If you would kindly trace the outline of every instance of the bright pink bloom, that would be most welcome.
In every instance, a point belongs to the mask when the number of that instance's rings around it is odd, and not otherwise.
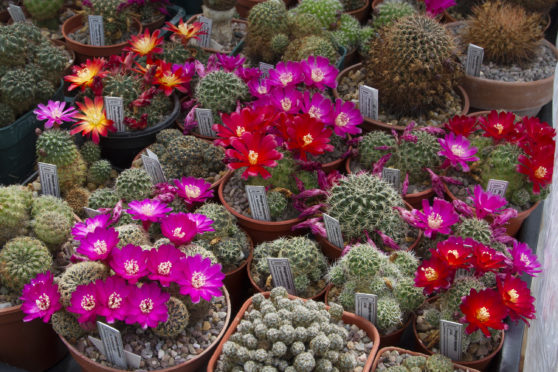
[[[102,214],[94,217],[86,219],[85,222],[79,222],[75,224],[71,231],[74,239],[78,240],[82,240],[89,234],[94,232],[97,227],[107,228],[109,224],[110,215],[106,214]]]
[[[287,129],[288,137],[286,140],[287,148],[297,154],[302,160],[307,161],[307,153],[316,156],[335,150],[334,148],[329,142],[332,134],[331,129],[325,127],[325,124],[311,117],[307,114],[297,115]]]
[[[127,284],[125,280],[117,276],[112,276],[102,280],[97,280],[95,283],[97,290],[97,297],[98,301],[97,314],[105,317],[108,323],[113,323],[118,320],[124,320],[128,309],[128,298],[134,287]]]
[[[243,172],[242,176],[245,180],[250,176],[255,176],[260,175],[264,178],[268,178],[272,175],[263,167],[275,167],[278,160],[282,159],[283,155],[276,149],[277,143],[273,135],[267,135],[263,136],[258,134],[254,135],[246,131],[240,138],[231,140],[232,149],[226,150],[226,155],[233,160],[239,160],[228,163],[229,168],[235,170],[240,168],[247,167],[247,169]]]
[[[119,243],[118,232],[112,228],[107,229],[102,227],[97,227],[94,231],[86,236],[81,242],[79,246],[76,250],[77,253],[85,256],[94,261],[107,259],[113,248]]]
[[[49,100],[46,106],[42,104],[38,104],[37,107],[33,112],[36,116],[38,121],[47,120],[44,126],[46,130],[54,126],[58,127],[65,122],[75,122],[75,115],[79,112],[73,107],[68,107],[68,109],[64,110],[66,102],[54,101]]]
[[[448,122],[444,124],[445,128],[453,133],[458,136],[462,136],[467,137],[473,133],[477,130],[478,123],[476,117],[462,116],[453,116]]]
[[[517,172],[525,174],[533,184],[533,193],[538,194],[541,190],[552,182],[553,169],[554,161],[553,157],[549,157],[548,154],[541,153],[534,157],[528,157],[521,154],[518,158]]]
[[[213,227],[212,228],[213,221],[204,215],[195,213],[187,213],[186,216],[195,223],[196,227],[197,234],[202,234],[205,232],[211,231],[215,231]]]
[[[486,246],[478,242],[471,240],[472,248],[473,251],[472,264],[475,270],[476,276],[481,276],[487,272],[498,272],[502,268],[506,267],[506,256],[492,248]]]
[[[294,114],[298,113],[301,107],[302,94],[294,86],[290,86],[286,88],[275,87],[271,89],[270,93],[268,96],[269,102],[281,112],[284,112],[288,114]]]
[[[209,258],[204,258],[200,255],[188,256],[184,261],[182,278],[179,283],[181,287],[179,292],[183,295],[190,295],[192,303],[198,303],[201,298],[207,301],[211,301],[212,297],[222,296],[221,289],[223,285],[222,281],[225,277],[221,270],[221,264],[216,264],[212,265]]]
[[[465,240],[460,237],[451,236],[446,240],[438,243],[436,249],[431,249],[432,256],[435,256],[444,262],[452,270],[456,270],[462,268],[466,268],[470,267],[472,249],[469,240]]]
[[[427,13],[431,15],[435,16],[442,13],[448,8],[456,5],[456,0],[424,0],[426,8]]]
[[[148,253],[148,259],[147,263],[150,274],[147,276],[152,280],[158,280],[163,287],[168,287],[171,282],[175,282],[179,279],[181,271],[181,260],[184,256],[184,253],[171,244],[165,244],[167,245],[162,245],[155,249],[150,250]]]
[[[250,82],[259,80],[259,79],[261,75],[261,71],[258,67],[253,68],[240,66],[235,70],[235,74],[242,79],[245,83],[249,84]]]
[[[301,62],[301,67],[304,74],[304,82],[308,87],[314,86],[322,90],[326,87],[334,89],[337,87],[337,83],[336,78],[339,71],[332,65],[326,57],[320,56],[311,56],[306,60]]]
[[[269,80],[271,85],[285,88],[291,86],[295,86],[304,80],[304,76],[302,73],[301,67],[299,62],[288,61],[286,62],[279,62],[274,69],[269,70]]]
[[[161,230],[163,235],[168,238],[171,242],[177,246],[189,244],[198,232],[196,223],[193,219],[189,218],[187,214],[183,213],[174,213],[169,215],[161,221]]]
[[[148,253],[138,246],[129,244],[121,248],[114,247],[111,253],[110,267],[121,277],[127,280],[131,284],[135,284],[137,281],[148,273],[147,264],[147,259]]]
[[[125,211],[132,216],[132,219],[142,221],[143,226],[145,230],[148,230],[152,222],[158,222],[160,219],[165,217],[167,213],[171,212],[173,208],[166,206],[168,205],[156,199],[145,199],[141,201],[132,201],[128,203],[129,208]]]
[[[492,137],[495,141],[499,141],[507,138],[513,133],[514,129],[515,114],[511,112],[502,112],[498,113],[497,111],[493,110],[485,117],[479,117],[480,126],[485,132],[482,136],[488,137]]]
[[[542,272],[541,265],[538,261],[536,255],[531,251],[530,247],[526,244],[515,241],[513,244],[513,248],[508,250],[512,257],[511,264],[514,272],[520,275],[525,273],[531,276],[535,276],[541,272]]]
[[[318,93],[313,94],[310,100],[310,92],[306,91],[305,90],[303,100],[303,112],[318,120],[327,124],[333,124],[333,105],[331,100]]]
[[[448,234],[452,233],[450,227],[459,221],[459,216],[455,211],[451,203],[439,198],[435,198],[432,207],[429,204],[428,200],[424,199],[422,202],[423,206],[423,211],[414,210],[413,212],[416,219],[415,227],[423,229],[426,237],[431,238],[435,233]]]
[[[455,167],[457,169],[460,164],[463,172],[467,172],[470,170],[467,162],[479,161],[479,158],[474,156],[477,152],[477,148],[472,146],[466,138],[461,136],[456,137],[453,133],[449,133],[444,139],[438,137],[438,141],[442,149],[436,154],[446,157],[446,159],[442,166],[445,168],[449,166]]]
[[[255,79],[250,81],[247,84],[251,94],[255,97],[259,98],[266,97],[271,91],[272,86],[269,80],[268,79],[264,79],[260,80]]]
[[[446,264],[446,263],[437,257],[434,256],[427,260],[424,260],[418,268],[415,274],[415,286],[424,288],[423,290],[425,295],[428,295],[437,290],[449,288],[454,277],[454,273]]]
[[[77,286],[76,290],[72,293],[70,303],[72,304],[66,310],[79,315],[78,322],[83,323],[87,323],[94,322],[96,318],[99,305],[100,305],[97,292],[97,288],[95,283],[89,283],[91,284]]]
[[[213,197],[214,192],[211,188],[211,183],[207,182],[203,178],[187,177],[183,177],[179,180],[174,180],[174,183],[177,189],[177,195],[181,197],[185,203],[189,206],[191,206],[196,203],[203,203],[209,198]]]
[[[335,133],[342,138],[348,134],[353,135],[363,132],[359,126],[363,121],[363,118],[360,112],[351,101],[345,102],[337,97],[335,104],[333,115],[333,126]]]
[[[513,320],[523,320],[527,325],[528,323],[527,319],[535,319],[535,310],[534,303],[535,299],[532,295],[527,285],[524,281],[517,277],[507,275],[504,279],[498,278],[497,281],[498,290],[502,301],[509,311],[510,318]]]
[[[22,304],[21,309],[26,316],[23,319],[24,323],[40,317],[46,324],[50,319],[53,313],[54,313],[62,308],[60,301],[60,295],[58,291],[58,285],[53,282],[53,276],[51,272],[47,271],[48,272],[39,274],[27,284],[24,286],[20,300],[22,300]]]
[[[507,204],[507,200],[503,197],[491,193],[483,190],[481,185],[476,185],[474,189],[474,193],[473,198],[468,198],[473,201],[473,203],[477,217],[480,219],[484,218],[486,216],[499,213],[503,207]]]
[[[234,71],[239,67],[243,65],[243,64],[246,60],[245,58],[239,55],[234,56],[230,56],[225,54],[217,53],[216,56],[218,63],[224,70],[228,72],[232,72]]]
[[[145,330],[147,327],[156,328],[160,322],[165,322],[168,318],[168,311],[166,303],[170,299],[170,294],[163,292],[157,284],[153,283],[147,283],[139,287],[135,287],[132,291],[129,297],[129,304],[125,320],[126,324],[132,324],[137,323]]]

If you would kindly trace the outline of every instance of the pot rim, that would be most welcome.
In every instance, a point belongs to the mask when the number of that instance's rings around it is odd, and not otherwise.
[[[397,351],[401,354],[402,353],[408,354],[412,356],[421,356],[428,357],[428,355],[418,352],[401,348],[394,346],[388,346],[384,347],[378,351],[375,357],[373,367],[371,368],[375,369],[379,363],[380,357],[383,353],[390,351]],[[456,367],[464,372],[481,372],[477,370],[470,367],[463,366],[458,363],[454,363],[454,368]]]

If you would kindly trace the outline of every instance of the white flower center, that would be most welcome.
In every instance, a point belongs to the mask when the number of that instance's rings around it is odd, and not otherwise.
[[[172,264],[170,261],[160,262],[157,268],[158,272],[158,274],[163,275],[169,275],[171,271],[173,265]]]
[[[204,274],[199,272],[195,272],[192,274],[192,278],[191,283],[192,281],[192,286],[197,289],[202,287],[205,286],[206,282],[206,278]]]
[[[111,309],[116,309],[120,308],[123,301],[123,300],[119,293],[115,292],[114,292],[112,293],[111,293],[108,299],[108,307]]]
[[[443,222],[443,218],[437,213],[431,213],[428,217],[428,227],[431,229],[438,229],[441,225]]]
[[[153,309],[154,305],[153,301],[149,298],[148,298],[141,300],[139,307],[142,313],[147,314],[149,314]]]
[[[139,271],[139,266],[136,260],[132,259],[131,259],[124,261],[124,266],[126,273],[130,275],[134,275],[138,273]]]
[[[35,302],[38,308],[42,311],[48,310],[49,309],[51,304],[50,298],[46,293],[42,293]]]
[[[82,297],[81,304],[81,306],[84,310],[89,311],[93,310],[95,308],[96,304],[95,298],[94,296],[90,294],[86,294],[86,295]]]
[[[106,253],[107,251],[107,245],[105,241],[103,240],[98,240],[93,244],[94,250],[94,252],[99,255],[102,255]]]

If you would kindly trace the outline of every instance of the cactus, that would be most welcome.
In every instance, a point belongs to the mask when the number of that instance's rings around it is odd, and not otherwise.
[[[73,224],[65,218],[65,216],[60,213],[53,211],[46,211],[37,215],[32,224],[35,235],[49,247],[54,252],[59,246],[59,245],[66,241],[70,235],[71,229]]]
[[[89,168],[87,177],[88,181],[93,183],[97,185],[101,185],[110,179],[112,171],[112,167],[109,161],[103,159],[95,161],[91,164]]]
[[[187,308],[185,304],[181,301],[174,297],[172,297],[167,301],[168,317],[167,321],[158,325],[153,331],[157,335],[161,337],[175,337],[181,334],[187,326],[189,321],[189,313]]]
[[[65,196],[65,200],[72,209],[75,214],[79,215],[83,215],[83,207],[87,207],[89,198],[91,194],[87,189],[81,187],[77,187],[72,189],[67,192]]]
[[[457,225],[455,231],[455,235],[465,238],[471,238],[483,244],[490,245],[492,240],[493,231],[489,224],[486,220],[473,217],[465,219]]]
[[[287,209],[288,204],[288,200],[285,195],[280,192],[276,191],[268,191],[267,194],[267,200],[270,210],[270,214],[273,219],[279,219],[284,213]]]
[[[345,47],[349,51],[353,51],[358,45],[360,34],[361,29],[360,24],[357,19],[352,16],[348,14],[343,14],[340,18],[339,27],[334,31],[331,34],[337,45]]]
[[[432,18],[420,15],[412,15],[401,19],[382,30],[381,36],[371,41],[370,52],[364,62],[366,70],[365,84],[376,87],[382,92],[380,104],[390,112],[397,115],[415,115],[446,106],[447,95],[452,93],[462,75],[462,67],[457,61],[452,38],[446,30]]]
[[[61,275],[58,282],[59,288],[59,292],[61,296],[61,301],[64,307],[69,306],[71,297],[77,286],[91,283],[99,279],[103,280],[109,275],[109,268],[105,265],[99,262],[89,261],[85,261],[83,262],[75,263],[65,269],[65,270]]]
[[[215,116],[219,113],[230,113],[235,110],[237,101],[246,101],[249,97],[249,93],[247,85],[237,76],[234,73],[218,70],[209,73],[200,80],[195,90],[195,96],[201,107],[212,110]]]
[[[101,188],[96,190],[90,195],[88,203],[88,207],[93,209],[106,208],[113,208],[120,199],[117,194],[113,189],[107,188]]]
[[[275,36],[272,40],[272,45],[277,36],[283,37],[287,37],[287,43],[290,42],[288,35],[291,39],[295,39],[304,37],[310,35],[323,35],[324,33],[323,27],[317,17],[312,14],[308,13],[289,13],[288,21],[289,29],[289,35],[283,34],[279,34]]]
[[[42,73],[41,76],[51,83],[53,87],[57,87],[60,83],[64,70],[69,63],[68,57],[55,46],[48,43],[43,43],[34,49],[34,63]]]
[[[26,38],[20,38],[19,35],[14,32],[13,28],[6,26],[2,26],[0,29],[0,64],[4,66],[12,66],[23,65],[25,62],[25,58],[28,45],[27,46]]]
[[[377,15],[376,13],[373,19],[372,26],[375,32],[379,32],[381,28],[385,27],[390,25],[396,21],[402,18],[416,13],[416,9],[408,2],[403,2],[387,1],[379,4],[376,8]]]
[[[325,29],[333,28],[337,22],[343,11],[343,4],[338,0],[301,0],[295,11],[301,13],[306,13],[314,15],[321,23],[322,27],[327,28]]]
[[[0,92],[3,102],[7,104],[17,113],[22,113],[28,111],[35,104],[35,87],[38,81],[34,79],[32,75],[25,70],[21,69],[15,69],[7,72],[0,80]]]
[[[365,26],[361,28],[357,48],[358,46],[358,52],[361,56],[368,55],[370,51],[370,46],[372,38],[376,36],[376,32],[373,28],[368,26]]]
[[[59,335],[63,337],[67,340],[71,342],[77,342],[78,339],[83,336],[86,332],[79,324],[75,315],[71,314],[66,311],[58,311],[52,315],[51,319],[51,323],[54,331]]]
[[[24,0],[23,3],[26,9],[31,15],[35,20],[44,20],[49,19],[55,17],[60,9],[62,8],[64,1],[62,0],[43,1],[39,0]]]
[[[168,146],[172,140],[178,137],[182,137],[184,135],[177,129],[172,128],[174,129],[164,129],[157,133],[156,136],[156,143],[162,144],[164,148],[165,147]]]
[[[152,191],[152,181],[149,175],[144,169],[135,168],[131,168],[123,171],[117,178],[115,184],[115,190],[119,198],[127,201],[138,200],[142,200],[149,197]]]
[[[0,246],[13,237],[25,234],[25,226],[29,218],[29,210],[31,206],[31,200],[32,196],[31,192],[20,186],[4,186],[0,188]]]
[[[208,218],[213,221],[211,226],[216,231],[208,231],[203,234],[199,235],[199,239],[210,240],[220,237],[229,236],[236,231],[236,219],[223,205],[215,203],[209,202],[199,207],[195,212],[196,213],[204,215]]]
[[[211,143],[197,138],[193,136],[185,136],[181,135],[169,140],[165,153],[159,158],[167,177],[180,179],[183,176],[188,176],[202,178],[206,178],[210,177],[211,173],[219,173],[224,169],[224,165],[222,161],[224,157],[224,151],[222,148],[215,146]]]
[[[80,151],[81,154],[83,159],[90,165],[95,162],[101,159],[101,150],[99,145],[91,141],[87,141],[81,146]]]
[[[534,60],[538,55],[539,48],[544,35],[543,29],[540,25],[541,19],[539,14],[531,14],[527,12],[520,6],[499,1],[491,1],[475,7],[467,25],[461,37],[465,44],[472,43],[484,48],[484,55],[486,60],[503,65],[519,64],[524,65]]]
[[[72,209],[67,202],[61,199],[48,195],[42,195],[32,200],[31,209],[31,217],[36,218],[41,214],[48,212],[56,212],[65,217],[65,218],[69,223],[73,222],[74,218]]]
[[[426,362],[426,366],[425,372],[453,372],[454,368],[453,363],[451,359],[443,355],[439,354],[436,354],[429,357]]]
[[[119,242],[117,246],[121,248],[126,245],[131,244],[138,246],[150,245],[149,235],[141,226],[133,224],[125,224],[115,228],[119,235]]]
[[[338,52],[330,39],[326,37],[314,35],[310,35],[293,41],[287,48],[283,56],[283,61],[299,61],[307,59],[310,56],[322,56],[329,59],[330,63],[334,64],[337,62]]]
[[[285,4],[281,1],[267,0],[267,1],[257,4],[251,9],[248,18],[248,22],[246,38],[246,55],[253,60],[274,63],[278,61],[282,53],[275,52],[271,47],[271,40],[277,35],[282,34],[287,35],[289,31],[288,16]]]
[[[478,279],[473,277],[465,276],[464,277],[456,278],[450,289],[441,295],[440,299],[441,319],[456,320],[460,319],[463,315],[460,309],[460,306],[462,302],[462,298],[469,295],[471,289],[475,289],[476,291],[480,291],[486,288],[484,284]]]
[[[129,30],[131,24],[130,13],[127,8],[119,9],[119,6],[122,0],[89,0],[90,6],[84,6],[85,14],[88,15],[98,15],[103,16],[104,24],[105,43],[108,45],[115,44],[121,40],[125,32]]]
[[[48,249],[40,240],[29,237],[16,237],[6,243],[0,253],[0,282],[9,289],[19,294],[25,285],[38,274],[50,270],[53,264],[53,260]]]

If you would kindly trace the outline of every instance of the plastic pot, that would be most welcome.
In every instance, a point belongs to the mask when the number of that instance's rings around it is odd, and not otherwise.
[[[122,169],[129,168],[135,156],[142,150],[156,141],[156,134],[160,131],[169,127],[174,123],[180,112],[180,104],[177,96],[174,95],[170,97],[173,101],[173,110],[159,123],[151,127],[139,131],[111,133],[106,137],[102,137],[100,142],[102,158],[110,160],[113,165]]]
[[[354,324],[359,328],[365,331],[367,335],[373,342],[373,347],[362,370],[364,372],[371,371],[372,364],[379,347],[379,335],[375,326],[363,318],[347,312],[343,312],[342,321],[347,324]],[[220,356],[224,345],[235,331],[238,325],[242,319],[245,313],[252,303],[252,298],[249,298],[244,304],[232,322],[231,325],[225,334],[222,339],[210,360],[207,368],[207,372],[213,372]],[[269,298],[271,292],[263,292],[264,297]],[[298,297],[289,295],[289,299],[298,299]]]
[[[0,350],[0,362],[6,363],[12,366],[35,372],[43,371],[57,364],[67,354],[67,350],[49,324],[44,323],[39,319],[35,319],[30,322],[23,322],[24,315],[20,305],[12,307],[0,309]]]
[[[380,362],[381,356],[384,352],[397,351],[401,354],[408,354],[414,356],[419,356],[428,357],[428,355],[408,350],[396,347],[391,346],[389,347],[384,347],[378,351],[374,360],[373,366],[372,367],[372,371],[375,371],[378,366]],[[455,363],[454,364],[454,368],[460,371],[465,372],[479,372],[478,370]]]
[[[227,305],[227,314],[224,327],[214,341],[201,353],[194,358],[172,367],[156,370],[162,372],[182,372],[191,371],[193,372],[202,371],[205,365],[212,355],[220,340],[224,335],[231,318],[231,304],[229,294],[225,287],[223,290]],[[120,372],[125,370],[108,367],[93,361],[79,351],[63,337],[59,336],[62,341],[67,347],[74,360],[79,364],[83,371],[88,372]]]

